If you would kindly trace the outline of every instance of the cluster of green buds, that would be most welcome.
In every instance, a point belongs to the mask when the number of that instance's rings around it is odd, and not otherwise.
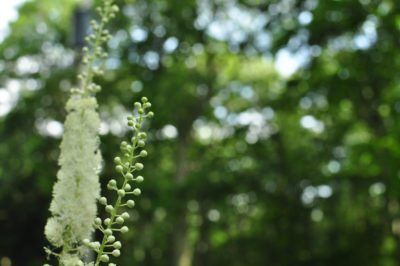
[[[100,16],[100,21],[93,20],[90,22],[92,31],[92,33],[85,38],[88,46],[83,47],[83,56],[82,60],[83,64],[83,72],[77,76],[80,81],[80,88],[75,88],[71,89],[71,93],[87,95],[96,93],[100,91],[101,87],[93,82],[94,75],[104,75],[104,72],[98,61],[108,57],[108,53],[104,50],[103,45],[112,38],[109,32],[105,27],[109,20],[115,17],[119,9],[117,5],[113,4],[113,0],[104,0],[103,6],[95,8]]]
[[[135,102],[134,106],[137,111],[137,115],[127,117],[127,125],[133,129],[133,136],[130,142],[122,141],[120,148],[123,156],[114,158],[115,170],[120,176],[119,180],[113,179],[109,180],[107,187],[110,191],[115,191],[117,198],[114,204],[110,204],[106,197],[101,197],[98,202],[105,206],[105,210],[110,216],[103,220],[97,216],[94,222],[94,227],[103,232],[103,238],[101,243],[96,241],[92,242],[87,239],[83,241],[85,245],[93,250],[97,253],[97,258],[94,265],[96,266],[103,262],[105,263],[110,261],[110,256],[120,257],[121,241],[116,241],[115,232],[125,233],[129,231],[128,227],[124,224],[129,217],[129,213],[124,211],[124,207],[131,208],[135,207],[135,201],[128,196],[140,196],[141,190],[136,186],[145,180],[138,172],[144,168],[144,165],[137,161],[141,158],[147,156],[147,152],[144,148],[147,137],[146,133],[141,131],[142,125],[145,119],[153,117],[154,113],[149,110],[151,104],[146,97],[142,97],[141,102]],[[109,262],[109,266],[116,265]]]

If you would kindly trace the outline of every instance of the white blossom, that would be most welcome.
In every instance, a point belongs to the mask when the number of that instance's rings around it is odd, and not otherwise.
[[[64,125],[65,129],[61,145],[61,151],[59,161],[60,169],[57,175],[57,181],[53,189],[53,198],[50,208],[53,217],[48,220],[45,231],[47,239],[54,245],[59,247],[79,242],[86,238],[90,238],[93,229],[92,225],[97,213],[96,201],[100,193],[99,174],[101,159],[101,155],[99,149],[99,141],[98,132],[100,125],[100,120],[97,111],[97,103],[94,97],[83,97],[73,94],[66,107],[68,114]]]

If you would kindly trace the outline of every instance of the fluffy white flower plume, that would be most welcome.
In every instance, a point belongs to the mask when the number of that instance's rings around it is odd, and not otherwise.
[[[90,238],[90,235],[93,230],[92,225],[97,213],[96,201],[100,193],[99,174],[101,159],[101,155],[99,149],[99,141],[98,132],[100,125],[100,120],[97,111],[97,103],[95,98],[87,96],[83,97],[76,95],[72,95],[66,106],[68,114],[65,123],[65,129],[61,145],[61,152],[59,160],[60,169],[57,175],[57,181],[53,189],[53,199],[51,203],[50,209],[52,216],[48,221],[45,230],[46,238],[55,246],[71,246],[72,243],[76,243],[86,238]]]

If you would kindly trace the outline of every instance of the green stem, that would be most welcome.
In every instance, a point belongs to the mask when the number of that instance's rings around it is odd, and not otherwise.
[[[81,90],[85,93],[85,88],[91,83],[92,83],[94,75],[93,70],[93,64],[96,58],[96,52],[97,48],[101,46],[101,37],[103,29],[105,25],[105,24],[102,19],[101,22],[95,34],[95,41],[90,54],[84,55],[87,56],[88,60],[86,67],[84,71],[85,74],[82,80],[81,86]]]
[[[112,229],[112,227],[111,227],[114,221],[121,203],[121,196],[118,196],[114,209],[110,218],[110,223],[108,224],[106,229]],[[95,266],[98,266],[100,262],[100,259],[103,254],[104,249],[107,242],[107,238],[108,236],[104,234],[100,248],[97,256]],[[127,181],[125,179],[123,186],[123,187],[126,185]]]
[[[138,136],[143,117],[144,116],[140,114],[138,120],[139,128],[135,130],[132,145],[132,150],[127,173],[131,173],[134,172],[130,170],[132,165],[134,165],[135,159],[134,153],[136,149],[138,146]],[[112,230],[112,226],[116,218],[119,209],[121,205],[121,203],[122,197],[118,195],[117,201],[113,207],[113,210],[111,214],[110,221],[105,230],[110,229]],[[104,234],[97,256],[95,263],[95,266],[99,266],[101,257],[104,253],[104,248],[106,247],[107,241],[108,236]],[[128,181],[125,177],[126,174],[122,173],[124,180],[122,187],[123,190],[124,188],[128,182]]]
[[[94,41],[92,44],[92,50],[85,52],[84,59],[88,61],[83,63],[87,66],[83,71],[83,75],[81,82],[80,89],[84,95],[88,95],[90,93],[86,89],[93,81],[95,74],[93,71],[93,65],[95,60],[99,58],[97,51],[103,45],[101,44],[107,40],[102,40],[103,30],[108,22],[108,18],[112,12],[111,8],[112,1],[108,1],[109,5],[107,5],[107,1],[104,1],[103,12],[105,13],[100,14],[102,18],[100,23],[96,29],[94,29],[94,35],[95,33]]]

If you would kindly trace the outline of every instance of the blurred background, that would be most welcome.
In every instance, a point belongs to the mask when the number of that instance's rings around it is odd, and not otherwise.
[[[129,136],[124,123],[125,116],[133,109],[133,102],[146,95],[153,104],[155,116],[150,125],[149,157],[145,159],[143,194],[131,214],[132,231],[124,237],[122,255],[117,265],[174,266],[190,266],[375,265],[400,265],[400,4],[395,0],[135,0],[117,0],[121,12],[109,29],[115,35],[108,43],[110,55],[106,62],[107,74],[98,80],[104,89],[98,94],[102,124],[100,129],[104,168],[101,177],[103,185],[113,176],[112,159],[117,153],[120,141]],[[76,82],[83,36],[87,28],[87,21],[95,16],[91,10],[98,2],[71,0],[12,0],[0,2],[0,265],[42,265],[44,258],[43,246],[47,245],[43,233],[56,172],[68,91]]]

